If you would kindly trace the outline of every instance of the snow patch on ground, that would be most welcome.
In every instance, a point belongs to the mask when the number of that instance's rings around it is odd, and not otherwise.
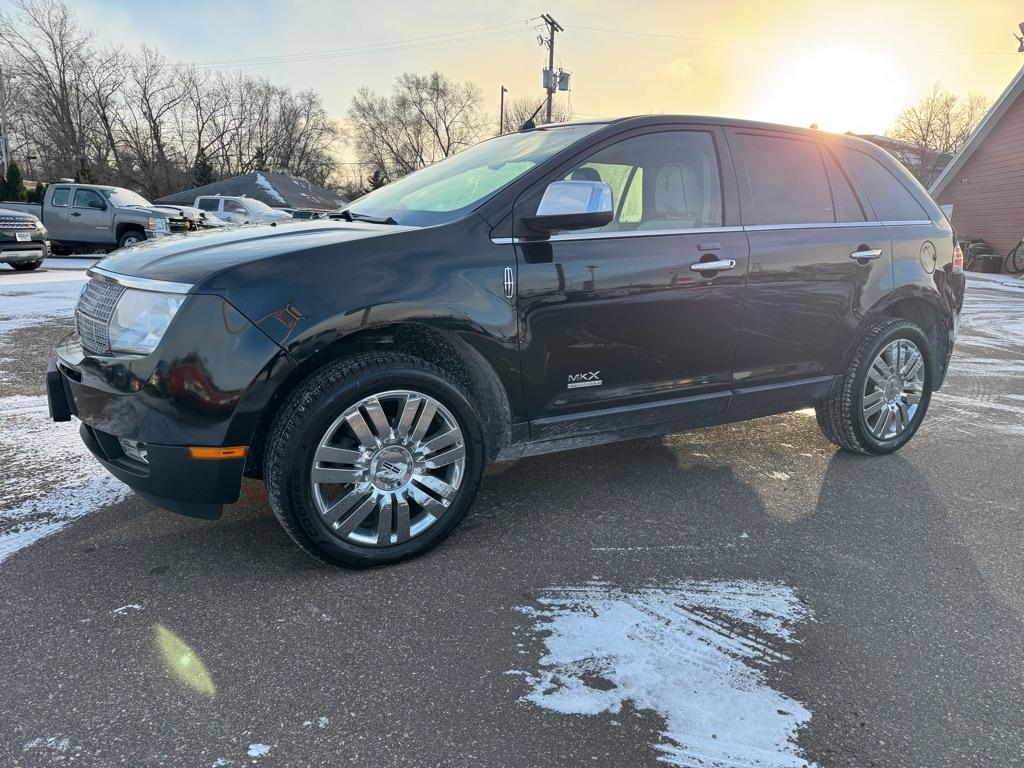
[[[0,455],[6,458],[6,466],[0,476],[0,562],[38,540],[63,528],[68,522],[108,504],[121,500],[129,494],[129,489],[106,472],[88,452],[78,434],[78,422],[56,423],[50,421],[45,396],[12,396],[0,398]]]
[[[640,709],[654,710],[665,720],[663,740],[655,746],[661,753],[660,761],[685,768],[776,766],[808,766],[795,740],[799,731],[810,719],[811,713],[801,704],[768,686],[766,673],[771,664],[789,660],[784,649],[794,642],[793,627],[810,616],[791,588],[783,584],[749,581],[682,581],[666,587],[625,590],[598,582],[583,587],[548,589],[539,600],[541,608],[522,608],[524,613],[537,619],[534,628],[547,648],[539,673],[509,672],[523,675],[531,687],[524,700],[558,713],[592,715],[603,713],[618,714],[627,700]]]
[[[13,330],[44,324],[49,320],[58,319],[66,320],[72,317],[73,310],[86,279],[83,272],[78,278],[62,274],[60,280],[44,282],[26,283],[22,282],[0,283],[0,340],[7,333]]]
[[[1021,341],[1024,337],[1024,281],[1005,276],[987,276],[970,274],[968,278],[959,334],[950,363],[947,382],[941,391],[934,393],[929,417],[944,427],[969,431],[977,427],[1001,435],[1024,436],[1024,404],[1011,394],[1003,392],[990,381],[995,378],[1019,380],[1024,373],[1024,356],[1021,352]]]
[[[253,757],[256,758],[261,757],[269,753],[272,747],[268,745],[260,743],[249,744],[247,753],[249,757]]]
[[[117,615],[125,615],[129,611],[135,610],[139,611],[143,610],[143,606],[140,604],[128,604],[115,609],[112,612],[112,614]]]
[[[287,205],[287,201],[285,199],[260,172],[256,172],[255,183],[267,193],[271,197],[283,205]]]

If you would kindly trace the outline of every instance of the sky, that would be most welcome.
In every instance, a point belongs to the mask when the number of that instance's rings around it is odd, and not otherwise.
[[[385,92],[400,73],[439,70],[455,80],[473,80],[483,89],[486,109],[497,116],[500,85],[506,85],[511,95],[542,100],[541,70],[547,63],[547,50],[538,45],[538,14],[550,13],[566,30],[556,36],[556,65],[572,73],[572,91],[557,94],[579,119],[647,113],[709,114],[806,126],[816,122],[824,130],[884,133],[900,110],[924,95],[935,85],[957,93],[977,92],[995,100],[1024,62],[1011,34],[1024,19],[1024,3],[1008,0],[856,0],[716,0],[554,0],[490,3],[468,0],[285,1],[247,0],[179,0],[163,3],[128,0],[76,0],[72,4],[84,27],[94,30],[100,40],[135,48],[145,44],[155,46],[173,61],[224,63],[299,89],[313,88],[321,93],[331,114],[343,119],[353,94],[361,85]],[[413,40],[385,51],[352,53],[352,48]],[[269,63],[251,59],[302,55],[304,60]],[[458,42],[441,36],[464,32]]]

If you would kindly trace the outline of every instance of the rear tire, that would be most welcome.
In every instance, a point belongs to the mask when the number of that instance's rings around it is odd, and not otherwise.
[[[846,372],[837,380],[828,396],[816,405],[817,420],[824,436],[846,451],[880,456],[898,450],[913,437],[927,412],[932,390],[931,350],[924,332],[915,324],[907,320],[895,318],[878,322],[867,331],[850,361]]]
[[[34,261],[11,263],[10,266],[17,271],[31,271],[38,268],[43,264],[42,260],[38,260]]]
[[[294,541],[307,553],[325,562],[353,569],[394,563],[426,552],[447,537],[466,514],[476,494],[483,471],[485,451],[480,422],[469,399],[438,367],[410,355],[390,352],[369,352],[338,360],[316,371],[291,393],[276,416],[268,434],[264,460],[264,476],[273,513]]]

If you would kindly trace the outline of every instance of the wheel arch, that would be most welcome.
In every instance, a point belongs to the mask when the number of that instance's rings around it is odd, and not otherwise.
[[[432,363],[445,370],[477,406],[487,450],[486,462],[492,460],[511,440],[512,415],[508,392],[491,363],[471,344],[456,332],[420,322],[403,321],[359,329],[338,338],[299,362],[287,375],[274,392],[260,414],[249,449],[245,475],[252,477],[260,477],[266,438],[275,417],[290,393],[313,372],[334,361],[363,351],[384,350],[406,353]]]
[[[943,307],[941,299],[937,293],[919,289],[895,292],[878,303],[868,313],[863,324],[863,329],[847,352],[845,360],[847,366],[865,332],[876,323],[885,319],[898,318],[912,322],[923,330],[930,346],[933,389],[940,389],[944,379],[949,355],[951,348],[949,319]]]
[[[137,230],[145,237],[145,228],[139,222],[121,222],[117,224],[115,232],[115,238],[117,243],[119,243],[123,235],[130,230]]]

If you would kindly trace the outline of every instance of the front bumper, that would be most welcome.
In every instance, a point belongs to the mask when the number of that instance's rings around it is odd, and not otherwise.
[[[222,505],[237,501],[246,458],[194,458],[188,448],[248,446],[263,411],[281,379],[294,367],[282,349],[219,296],[193,295],[188,297],[155,353],[148,356],[94,356],[83,350],[77,334],[68,335],[57,347],[48,367],[46,382],[51,418],[64,422],[74,416],[82,421],[81,437],[90,451],[110,473],[158,506],[189,516],[212,518],[220,516]],[[143,462],[126,453],[119,439],[143,442],[148,461]]]
[[[47,258],[50,254],[49,244],[48,240],[41,238],[18,242],[14,238],[0,237],[0,263],[21,263],[37,261]]]
[[[91,453],[109,472],[153,504],[186,516],[215,519],[221,515],[223,504],[237,502],[245,458],[212,460],[192,458],[186,446],[145,443],[147,461],[143,463],[126,454],[117,436],[91,426],[83,421],[80,427],[80,436]],[[47,373],[47,393],[50,415],[56,421],[69,421],[73,415],[80,416],[75,397],[74,374],[54,355],[50,361]]]

